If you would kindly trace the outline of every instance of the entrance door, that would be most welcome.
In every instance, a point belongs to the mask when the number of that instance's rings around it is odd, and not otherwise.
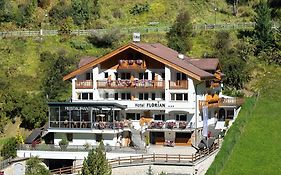
[[[182,146],[180,145],[185,146],[190,146],[191,144],[191,133],[177,132],[176,134],[175,143],[177,146]]]
[[[163,145],[164,141],[165,143],[164,132],[150,132],[150,143],[153,144]]]
[[[219,116],[218,120],[221,121],[225,121],[225,109],[221,108],[219,111]]]

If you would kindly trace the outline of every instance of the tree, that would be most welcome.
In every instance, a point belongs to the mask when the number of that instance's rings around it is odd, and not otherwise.
[[[43,90],[45,95],[48,96],[48,100],[51,101],[64,101],[66,100],[64,96],[66,94],[68,94],[69,90],[69,82],[65,81],[63,81],[63,76],[67,75],[70,71],[74,69],[76,65],[76,61],[74,57],[73,56],[69,56],[64,50],[60,50],[59,52],[53,54],[48,52],[44,54],[41,54],[42,66],[44,68],[43,72],[44,76],[42,87]]]
[[[44,97],[42,97],[39,93],[38,95],[34,94],[27,96],[27,98],[21,111],[22,124],[20,124],[26,128],[31,129],[40,127],[45,124],[45,123],[47,120],[47,113],[48,109],[47,107],[47,103]]]
[[[89,3],[89,0],[72,0],[72,17],[76,25],[80,25],[84,24],[90,19],[91,11]]]
[[[0,3],[0,23],[5,22],[10,22],[14,20],[14,17],[13,8],[10,1],[8,0],[1,0]]]
[[[37,2],[37,0],[30,0],[25,4],[23,4],[19,6],[19,12],[17,16],[17,24],[22,27],[26,27],[30,25],[34,22],[33,15],[38,5]]]
[[[190,16],[187,10],[182,12],[180,12],[170,30],[167,34],[166,36],[168,41],[168,46],[173,49],[179,52],[184,54],[191,49],[191,44],[190,39],[192,32],[192,25],[190,21]]]
[[[89,150],[91,151],[88,153],[88,157],[84,159],[83,164],[82,171],[82,175],[111,175],[111,167],[108,162],[106,158],[103,141],[102,143],[101,141],[99,145],[96,149]]]
[[[154,174],[152,169],[151,164],[148,169],[148,172],[145,174],[149,175],[153,175]]]
[[[1,156],[5,159],[6,159],[10,157],[14,158],[15,157],[16,157],[17,144],[18,145],[16,138],[14,137],[12,137],[8,139],[4,144],[1,150]]]
[[[248,79],[248,70],[246,66],[247,60],[247,51],[245,48],[246,46],[240,43],[234,47],[233,47],[231,42],[231,38],[228,32],[224,31],[219,31],[216,35],[214,46],[215,51],[214,55],[219,58],[221,64],[222,70],[222,71],[226,76],[224,79],[224,83],[228,89],[229,88],[239,89],[243,88],[244,84]]]
[[[257,42],[257,46],[256,52],[257,54],[264,50],[268,49],[273,46],[274,42],[274,37],[272,29],[271,15],[271,11],[269,7],[266,2],[262,1],[257,5],[256,12],[257,14],[255,18],[256,25],[255,26],[255,38]]]
[[[50,172],[43,164],[41,160],[37,157],[31,157],[26,163],[26,170],[25,174],[28,175],[49,175],[50,173]]]

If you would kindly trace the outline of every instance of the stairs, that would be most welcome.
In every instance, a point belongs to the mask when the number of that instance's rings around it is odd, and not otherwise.
[[[137,130],[133,128],[131,130],[131,135],[132,133],[131,138],[134,146],[141,149],[145,149],[145,143],[141,138],[140,131]]]

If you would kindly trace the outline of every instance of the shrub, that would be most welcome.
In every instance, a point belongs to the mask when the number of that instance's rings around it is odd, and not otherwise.
[[[16,152],[18,143],[17,142],[17,141],[15,137],[10,137],[12,138],[9,138],[3,146],[1,150],[1,156],[5,159],[6,159],[10,157],[14,158],[15,156],[16,158]]]
[[[104,33],[100,33],[94,32],[88,37],[88,41],[93,45],[97,47],[111,47],[115,41],[116,41],[120,38],[120,34],[118,30],[112,30]]]
[[[137,15],[141,14],[145,12],[148,12],[150,9],[150,7],[148,3],[147,2],[143,4],[137,4],[129,10],[130,14]]]
[[[88,43],[84,41],[80,41],[74,40],[72,41],[70,41],[71,47],[74,48],[78,50],[85,50],[91,48],[91,45]]]

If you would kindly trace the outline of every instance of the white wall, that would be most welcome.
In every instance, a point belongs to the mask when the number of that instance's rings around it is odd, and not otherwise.
[[[97,145],[96,138],[96,134],[90,133],[73,133],[73,140],[69,142],[69,145],[83,145],[86,143],[88,143],[92,145]],[[117,134],[115,133],[102,133],[102,135],[103,141],[105,145],[116,146],[117,140]],[[54,143],[55,145],[59,145],[59,143],[62,138],[66,138],[66,133],[54,133]]]

